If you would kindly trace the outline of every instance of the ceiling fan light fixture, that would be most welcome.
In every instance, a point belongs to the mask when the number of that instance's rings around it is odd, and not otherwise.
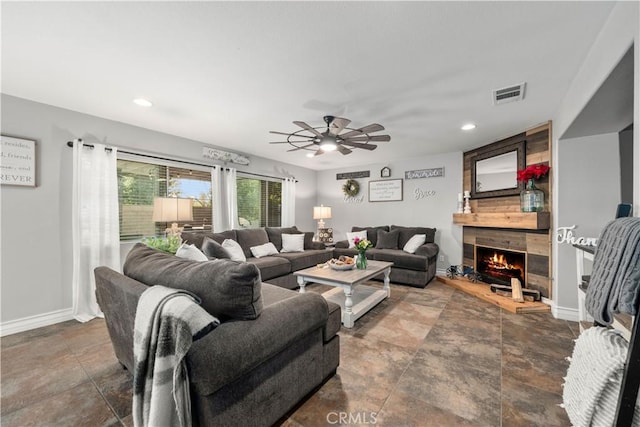
[[[335,142],[329,141],[325,141],[320,144],[320,149],[326,152],[333,151],[335,151],[337,148],[337,144],[336,146]]]

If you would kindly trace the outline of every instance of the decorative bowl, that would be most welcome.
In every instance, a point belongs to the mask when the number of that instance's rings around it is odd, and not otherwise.
[[[330,268],[331,268],[335,270],[344,271],[353,269],[355,267],[355,263],[351,264],[337,264],[330,262],[328,264]]]

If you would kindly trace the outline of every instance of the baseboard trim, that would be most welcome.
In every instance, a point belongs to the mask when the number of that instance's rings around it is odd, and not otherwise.
[[[68,308],[45,313],[0,323],[0,337],[1,337],[42,327],[66,321],[73,319],[72,308]]]
[[[578,322],[579,320],[579,314],[578,309],[560,306],[556,305],[553,301],[550,301],[551,305],[551,311],[554,318],[571,321]]]

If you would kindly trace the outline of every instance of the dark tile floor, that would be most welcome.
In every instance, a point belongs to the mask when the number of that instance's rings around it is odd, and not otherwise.
[[[394,426],[569,426],[568,418],[561,407],[561,384],[567,368],[566,356],[570,355],[578,324],[555,319],[549,314],[514,315],[434,281],[426,289],[418,289],[392,285],[392,296],[355,323],[354,329],[341,329],[341,363],[337,374],[294,410],[282,424],[286,426],[365,425]],[[1,402],[0,422],[1,426],[96,426],[131,425],[131,379],[116,361],[103,320],[96,319],[86,324],[71,321],[5,337],[1,341]],[[309,291],[322,292],[328,288],[311,284]]]

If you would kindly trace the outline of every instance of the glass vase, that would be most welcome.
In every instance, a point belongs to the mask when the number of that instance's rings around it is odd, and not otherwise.
[[[520,193],[521,211],[524,212],[539,212],[543,211],[544,207],[544,194],[542,190],[536,188],[535,183],[533,179],[529,179],[524,190]]]
[[[363,270],[367,268],[367,259],[365,253],[365,251],[359,251],[358,254],[356,261],[356,268],[359,269]]]

